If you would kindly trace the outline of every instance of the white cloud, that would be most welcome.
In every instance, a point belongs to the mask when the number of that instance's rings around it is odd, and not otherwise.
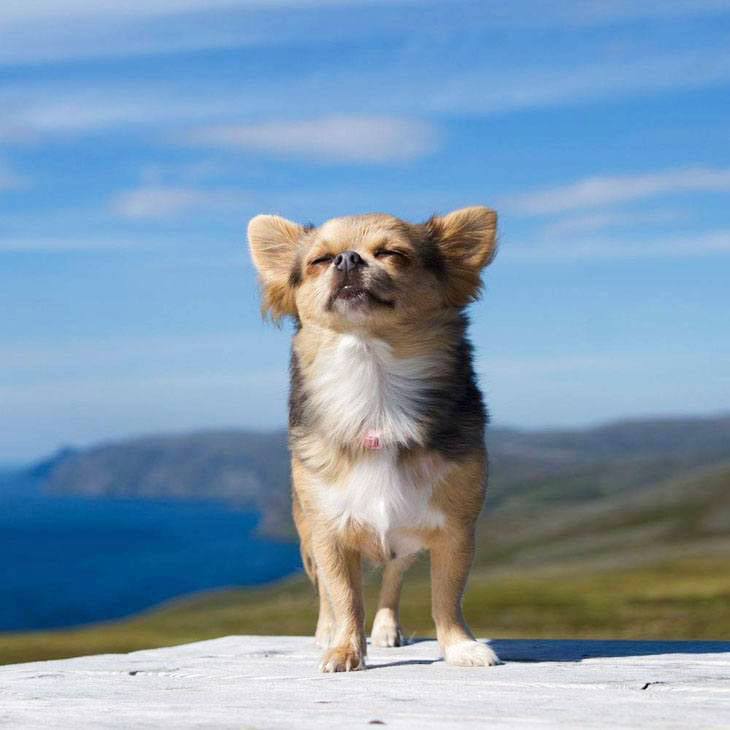
[[[111,202],[111,211],[122,217],[132,219],[157,219],[175,217],[185,213],[214,208],[235,208],[246,202],[246,195],[235,191],[207,190],[184,187],[170,187],[162,186],[145,186],[116,195]]]
[[[6,235],[0,238],[0,253],[54,253],[110,251],[129,249],[145,250],[150,249],[158,249],[164,245],[174,246],[178,241],[170,239],[115,235],[111,236],[100,235],[96,236],[86,235],[77,236],[69,235],[55,237],[51,236],[38,236],[34,237]]]
[[[360,38],[367,32],[384,33],[386,28],[408,23],[412,36],[453,33],[464,17],[468,23],[493,30],[508,28],[547,28],[576,29],[657,20],[670,20],[728,12],[726,0],[612,0],[608,2],[586,2],[582,0],[516,0],[508,4],[498,0],[483,0],[476,13],[473,2],[429,2],[425,0],[153,0],[127,3],[116,0],[26,0],[5,0],[0,6],[0,29],[3,33],[3,43],[0,49],[0,63],[47,62],[56,60],[130,55],[275,43],[283,39],[316,42],[331,35],[331,28],[316,11],[321,8],[334,9],[380,6],[377,13],[360,14],[352,24],[339,23],[338,34],[342,37]],[[399,9],[415,4],[423,6],[419,17]],[[271,23],[286,14],[288,22],[294,12],[299,23]]]
[[[207,7],[211,8],[241,5],[237,0],[148,0],[144,3],[120,3],[115,0],[97,0],[93,3],[86,0],[64,0],[63,4],[55,0],[5,0],[0,7],[0,27],[16,26],[21,24],[45,21],[68,21],[82,18],[117,17],[128,17],[143,18],[148,16],[174,14]]]
[[[32,141],[49,137],[77,136],[100,131],[145,129],[180,129],[186,126],[199,125],[190,132],[166,135],[184,144],[244,150],[258,150],[270,154],[336,162],[375,163],[413,160],[434,151],[438,147],[439,135],[433,126],[425,121],[398,116],[334,115],[298,120],[275,120],[258,123],[221,124],[219,120],[239,116],[238,109],[246,108],[242,98],[248,96],[248,105],[274,112],[282,112],[281,98],[287,94],[285,88],[272,94],[258,87],[241,90],[241,96],[212,97],[204,90],[198,98],[163,90],[117,88],[114,92],[70,89],[60,98],[54,90],[35,89],[31,97],[21,91],[0,96],[0,141],[13,142]]]
[[[62,4],[55,0],[5,0],[0,7],[0,27],[48,20],[92,18],[111,18],[130,17],[138,19],[149,17],[176,15],[199,11],[238,9],[285,9],[376,4],[394,0],[148,0],[143,3],[121,3],[116,0],[65,0]],[[527,25],[571,22],[582,25],[599,25],[627,20],[664,17],[669,18],[709,14],[728,10],[728,3],[724,0],[647,0],[640,3],[629,0],[613,0],[609,3],[574,0],[524,0],[511,3],[507,6],[497,0],[488,0],[482,4],[491,21],[499,25],[508,24]],[[410,3],[399,0],[399,4],[411,4],[417,2],[425,6],[434,4],[417,0]],[[533,13],[525,13],[526,9],[532,9]]]
[[[515,17],[515,21],[526,25],[548,23],[555,24],[559,23],[574,26],[598,26],[642,20],[681,18],[726,12],[728,8],[727,0],[644,0],[640,3],[633,0],[619,0],[586,2],[582,0],[545,0],[538,2],[527,0],[528,4],[520,9],[532,11],[523,13],[521,19]],[[513,13],[517,16],[516,8],[513,3]],[[548,15],[547,21],[543,16]]]
[[[584,259],[683,258],[730,253],[730,228],[694,234],[690,233],[652,239],[596,238],[588,235],[583,239],[566,239],[562,237],[514,246],[503,244],[500,253],[500,258],[519,259],[558,259],[562,260],[569,259],[579,260]]]
[[[418,93],[424,94],[426,84],[430,84],[424,104],[432,111],[489,114],[570,104],[592,102],[597,100],[632,97],[638,94],[690,89],[726,83],[730,80],[730,56],[723,50],[710,48],[690,51],[679,50],[670,54],[656,54],[652,55],[625,53],[618,57],[607,51],[599,62],[595,62],[595,53],[589,58],[576,58],[572,64],[546,63],[531,67],[515,64],[516,71],[506,72],[501,69],[478,68],[445,78],[438,68],[430,78],[426,73],[420,86],[417,82]]]
[[[674,210],[655,210],[643,212],[628,212],[620,210],[612,210],[562,217],[548,224],[544,228],[545,236],[551,236],[592,232],[608,229],[624,228],[638,225],[670,223],[688,219],[689,215],[686,211],[680,211]]]
[[[730,169],[724,168],[717,169],[697,167],[634,175],[604,176],[589,177],[573,183],[509,197],[503,203],[514,211],[528,215],[544,215],[645,199],[662,195],[690,192],[730,192]]]
[[[137,126],[164,126],[180,120],[188,121],[213,118],[222,105],[205,105],[202,109],[200,102],[174,95],[170,98],[156,89],[132,89],[125,87],[98,89],[71,87],[25,86],[7,89],[0,96],[0,142],[26,142],[50,136],[69,136],[122,127],[128,130]]]
[[[464,69],[459,65],[440,62],[425,48],[392,57],[384,67],[354,68],[345,61],[322,74],[316,70],[294,69],[271,78],[243,77],[235,89],[211,79],[179,85],[176,79],[130,85],[111,82],[94,86],[71,83],[6,85],[0,94],[0,139],[11,142],[50,136],[85,134],[99,130],[165,130],[165,139],[178,139],[184,129],[198,126],[197,141],[304,155],[314,146],[332,158],[349,159],[358,154],[350,135],[362,135],[361,155],[377,160],[394,152],[409,160],[435,147],[438,140],[431,127],[413,119],[436,115],[493,115],[521,109],[533,109],[628,97],[640,94],[696,88],[730,82],[730,55],[718,48],[706,48],[655,55],[625,53],[618,57],[606,50],[600,60],[579,58],[570,66],[559,63],[496,67],[482,60]],[[293,108],[307,111],[303,121],[287,121]],[[377,109],[379,117],[361,115],[365,98],[370,109]],[[264,123],[251,121],[254,111],[258,119],[271,119]],[[414,52],[418,70],[414,74]]]
[[[314,0],[147,0],[143,3],[121,3],[117,0],[64,0],[62,4],[57,0],[5,0],[0,7],[0,27],[44,21],[68,21],[76,19],[113,18],[130,18],[141,20],[148,17],[178,15],[193,12],[226,9],[260,9],[310,7],[343,6],[361,4],[371,4],[379,0]]]
[[[161,188],[149,187],[122,193],[116,196],[111,204],[112,211],[123,217],[135,219],[169,217],[200,204],[205,201],[205,193],[194,189],[178,188]]]
[[[194,131],[188,138],[193,143],[237,149],[258,150],[283,156],[296,156],[310,159],[343,162],[383,163],[415,159],[432,152],[438,142],[435,130],[425,122],[384,116],[346,116],[342,115],[295,121],[275,121],[245,125],[215,126]]]
[[[283,38],[307,38],[311,33],[302,33],[288,22],[271,24],[273,20],[297,13],[318,20],[317,9],[391,4],[395,0],[150,0],[146,2],[120,2],[116,0],[27,0],[4,0],[0,7],[0,31],[4,35],[0,50],[0,64],[47,63],[59,60],[116,57],[270,44]],[[319,21],[319,38],[331,32]],[[408,5],[421,0],[398,0],[397,5]],[[278,29],[272,33],[272,25]]]

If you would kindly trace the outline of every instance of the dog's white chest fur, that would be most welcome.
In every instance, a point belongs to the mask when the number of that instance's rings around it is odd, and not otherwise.
[[[419,421],[420,397],[438,363],[427,357],[400,359],[394,357],[386,343],[344,335],[334,345],[318,353],[317,371],[309,396],[317,407],[327,434],[340,442],[361,444],[367,432],[377,432],[383,449],[363,453],[340,484],[321,484],[319,492],[322,509],[342,529],[351,524],[368,527],[377,534],[385,550],[401,555],[415,552],[423,546],[407,530],[435,528],[443,525],[444,515],[430,504],[434,486],[443,475],[443,468],[425,459],[421,464],[405,466],[398,460],[398,446],[420,442],[423,434]]]
[[[443,468],[427,467],[416,469],[404,467],[398,463],[397,450],[392,447],[366,454],[353,466],[343,483],[333,484],[322,484],[320,488],[320,501],[326,515],[335,522],[338,529],[345,529],[349,524],[373,529],[386,552],[392,552],[399,556],[410,554],[419,550],[423,547],[418,539],[408,530],[437,528],[442,526],[445,519],[443,513],[430,504],[434,485],[443,476]]]
[[[344,444],[361,441],[369,430],[378,432],[382,445],[404,445],[420,443],[423,430],[419,421],[422,393],[436,373],[439,362],[431,357],[396,358],[387,343],[376,339],[365,339],[347,333],[321,349],[316,356],[313,379],[307,392],[328,435]]]

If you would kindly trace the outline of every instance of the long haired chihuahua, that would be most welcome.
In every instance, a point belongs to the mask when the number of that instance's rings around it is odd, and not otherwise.
[[[428,549],[431,557],[432,609],[439,645],[447,663],[462,666],[488,666],[499,662],[492,649],[475,640],[464,620],[461,603],[474,552],[476,524],[486,489],[485,410],[474,372],[464,308],[480,294],[480,272],[495,254],[496,213],[484,207],[470,207],[414,225],[383,213],[335,218],[318,227],[302,226],[277,216],[260,215],[251,220],[247,231],[251,254],[261,279],[264,312],[276,318],[291,317],[296,325],[292,346],[289,426],[293,487],[293,515],[300,538],[304,567],[320,593],[316,641],[325,651],[321,665],[323,672],[353,671],[365,667],[366,643],[361,568],[363,558],[384,564],[381,593],[371,635],[374,646],[399,646],[405,642],[399,623],[399,597],[403,574],[420,550]]]

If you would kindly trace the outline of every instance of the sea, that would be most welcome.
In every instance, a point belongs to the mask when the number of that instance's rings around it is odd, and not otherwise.
[[[267,584],[301,569],[298,547],[294,543],[268,539],[257,532],[258,515],[214,503],[17,495],[0,493],[0,632],[61,628],[121,618],[186,594],[214,589]]]

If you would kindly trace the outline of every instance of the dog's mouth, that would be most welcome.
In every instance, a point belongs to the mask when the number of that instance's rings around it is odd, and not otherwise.
[[[346,283],[337,289],[331,298],[331,303],[338,301],[346,302],[349,306],[362,306],[373,305],[393,308],[395,302],[383,298],[376,294],[372,291],[358,284]]]

